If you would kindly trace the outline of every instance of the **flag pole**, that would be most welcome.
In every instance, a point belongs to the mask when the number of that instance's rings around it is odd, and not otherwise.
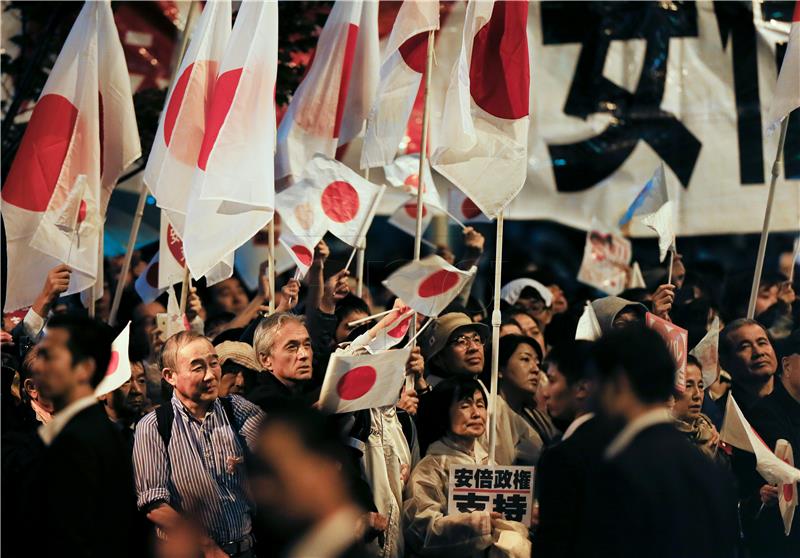
[[[791,285],[794,280],[795,266],[796,268],[798,258],[800,257],[800,235],[795,241],[794,248],[792,254],[792,259],[789,274],[788,281]]]
[[[270,287],[270,297],[268,307],[271,315],[275,310],[275,300],[276,296],[275,279],[275,233],[274,224],[275,218],[273,213],[273,217],[270,221],[268,227],[268,279]]]
[[[489,464],[494,466],[495,460],[497,437],[497,401],[499,366],[499,350],[501,317],[500,310],[501,277],[502,259],[503,230],[504,220],[503,209],[498,213],[496,227],[496,252],[494,270],[495,274],[494,279],[493,307],[492,316],[492,340],[491,363],[490,397],[489,408]]]
[[[386,185],[381,185],[379,190],[373,199],[368,213],[365,220],[362,223],[356,241],[356,245],[352,251],[350,256],[346,264],[343,269],[348,269],[350,266],[356,254],[362,246],[365,246],[366,233],[373,220],[380,202],[386,189]]]
[[[188,265],[184,264],[184,272],[181,289],[180,302],[180,310],[181,314],[185,313],[186,306],[188,299],[188,294],[190,283],[190,274],[189,270]]]
[[[365,251],[366,247],[366,237],[364,237],[363,241],[357,248],[357,265],[356,278],[357,282],[356,287],[356,296],[361,298],[363,294],[364,282]],[[364,176],[365,180],[369,181],[369,166],[364,171]]]
[[[772,168],[772,174],[765,213],[763,226],[759,245],[755,271],[751,288],[747,314],[747,319],[753,319],[755,312],[755,305],[762,273],[770,222],[772,208],[774,197],[775,189],[778,177],[783,174],[783,152],[789,119],[789,114],[782,121],[776,156]]]
[[[129,272],[133,253],[143,215],[145,203],[147,198],[147,186],[142,182],[136,211],[129,236],[122,272],[116,286],[108,323],[111,326],[115,326],[125,280]],[[175,62],[170,83],[174,83],[182,59],[188,45],[191,27],[194,23],[198,5],[198,1],[191,1],[185,25],[181,33],[178,54]],[[145,170],[143,165],[140,171]]]
[[[670,252],[669,263],[667,283],[669,285],[673,284],[672,283],[673,268],[674,260],[674,249],[670,249],[669,254]],[[673,247],[675,242],[673,238]]]
[[[426,64],[423,99],[423,112],[417,192],[417,207],[414,250],[414,260],[418,261],[421,257],[423,206],[424,173],[427,156],[427,148],[430,105],[430,89],[433,66],[435,31],[431,29],[428,33],[427,44]],[[417,332],[417,325],[416,314],[410,324],[410,338],[415,341]],[[412,376],[406,376],[406,390],[413,388],[414,380]]]

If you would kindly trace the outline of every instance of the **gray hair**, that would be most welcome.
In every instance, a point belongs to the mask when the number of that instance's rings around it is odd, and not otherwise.
[[[258,359],[262,354],[268,356],[271,352],[277,335],[281,328],[288,322],[293,322],[301,325],[305,325],[305,320],[300,316],[287,312],[277,312],[261,320],[254,333],[253,345]]]
[[[177,358],[179,350],[183,347],[196,340],[201,339],[205,340],[211,343],[204,335],[193,331],[181,331],[168,338],[161,349],[160,358],[160,365],[161,369],[168,368],[175,371],[177,364]]]

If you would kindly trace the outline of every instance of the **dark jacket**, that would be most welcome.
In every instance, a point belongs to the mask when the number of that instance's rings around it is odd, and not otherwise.
[[[733,480],[728,472],[714,464],[699,452],[668,422],[648,427],[637,434],[627,448],[601,465],[589,511],[592,533],[590,551],[596,556],[622,558],[647,556],[651,558],[698,557],[709,558],[734,556],[738,536],[737,507]]]
[[[101,557],[105,556],[132,557],[144,556],[145,536],[139,529],[142,524],[137,510],[131,458],[124,441],[99,404],[94,404],[75,415],[42,453],[40,462],[34,468],[33,491],[35,506],[29,527],[38,534],[29,543],[27,556],[42,556]]]

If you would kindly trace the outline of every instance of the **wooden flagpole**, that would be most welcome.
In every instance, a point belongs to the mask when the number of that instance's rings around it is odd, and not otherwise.
[[[277,291],[275,287],[275,232],[274,225],[275,219],[274,214],[272,219],[269,223],[268,228],[268,278],[270,291],[269,308],[270,315],[275,311],[275,300]]]
[[[364,284],[365,251],[366,249],[366,231],[362,241],[357,247],[358,252],[357,253],[356,276],[357,283],[356,284],[356,296],[362,298],[363,294]],[[368,182],[370,170],[368,166],[364,171],[364,177]]]
[[[494,285],[492,321],[492,341],[490,395],[489,412],[489,465],[495,465],[495,460],[497,437],[497,402],[499,367],[499,350],[501,317],[500,305],[502,259],[503,231],[504,220],[503,209],[497,216],[496,229],[496,251],[494,267]]]
[[[789,119],[789,114],[782,121],[776,156],[772,168],[772,173],[763,226],[759,245],[755,271],[751,288],[750,296],[747,313],[747,319],[754,319],[756,301],[763,269],[763,265],[769,231],[770,222],[775,190],[778,177],[783,174],[783,153]]]

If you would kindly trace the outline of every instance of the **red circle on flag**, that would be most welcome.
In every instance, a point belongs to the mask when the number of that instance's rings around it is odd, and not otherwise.
[[[2,190],[2,199],[9,204],[31,211],[41,212],[46,210],[53,192],[65,159],[78,115],[78,109],[66,98],[60,95],[50,94],[44,96],[37,102]]]
[[[424,73],[427,59],[427,41],[429,32],[425,31],[411,37],[401,44],[398,49],[405,63],[413,70],[419,73]]]
[[[150,266],[148,270],[145,278],[148,285],[154,289],[158,287],[159,264],[158,260]]]
[[[114,373],[117,369],[119,364],[120,356],[118,351],[112,350],[110,357],[109,364],[105,376],[108,376]]]
[[[448,270],[438,270],[424,279],[419,286],[418,293],[419,297],[428,298],[442,294],[453,288],[459,281],[459,274]]]
[[[339,380],[337,384],[337,393],[342,400],[354,400],[359,398],[366,394],[375,384],[377,377],[376,370],[370,366],[358,366],[345,373]]]
[[[343,181],[334,181],[327,186],[322,193],[321,202],[324,213],[332,220],[339,223],[344,223],[350,221],[357,215],[359,208],[359,198],[358,194],[353,186],[347,182]]]
[[[401,338],[406,334],[409,328],[410,322],[413,316],[413,314],[402,321],[396,326],[387,332],[389,336],[396,339]]]
[[[237,68],[226,72],[219,76],[215,85],[213,97],[206,119],[206,126],[197,164],[200,169],[206,170],[207,162],[219,133],[221,127],[227,116],[233,101],[242,72],[242,68]]]
[[[783,484],[783,496],[785,501],[790,502],[793,500],[794,489],[794,484],[793,483],[789,484]]]
[[[185,265],[185,259],[182,241],[170,223],[167,230],[167,242],[170,252],[176,261],[181,265]]]
[[[305,266],[310,266],[314,257],[308,248],[302,245],[294,245],[290,248],[300,262]]]
[[[191,76],[194,63],[191,63],[184,71],[177,80],[165,112],[163,132],[166,145],[170,145],[174,128],[188,85]]]
[[[474,38],[470,70],[470,91],[472,99],[479,107],[495,117],[506,119],[518,119],[529,115],[529,105],[530,75],[526,33],[528,6],[527,2],[495,2],[489,23],[480,29]]]
[[[87,205],[85,201],[86,200],[81,200],[79,205],[79,209],[77,219],[78,223],[82,223],[85,220],[87,212]]]
[[[417,213],[417,204],[414,202],[404,204],[404,208],[406,212],[411,218],[416,219]],[[427,208],[423,202],[422,209],[422,214],[423,218],[427,216],[428,212]]]
[[[417,188],[419,184],[419,175],[415,173],[408,176],[404,181],[404,185],[410,186],[414,188]]]
[[[464,216],[468,219],[472,219],[479,216],[481,212],[474,202],[469,198],[465,198],[461,205],[461,211]]]

